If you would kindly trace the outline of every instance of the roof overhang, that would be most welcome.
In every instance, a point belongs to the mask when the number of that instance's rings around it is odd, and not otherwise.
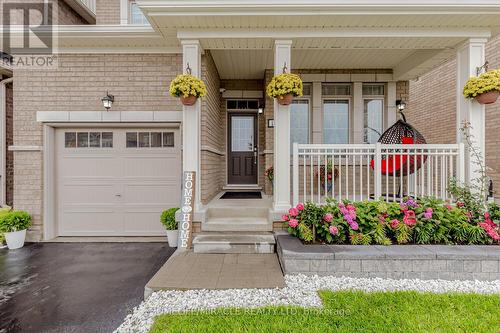
[[[138,4],[148,18],[154,28],[167,38],[176,36],[178,40],[199,39],[203,48],[211,50],[222,78],[257,78],[262,76],[262,69],[272,67],[272,48],[276,39],[292,39],[292,60],[294,68],[392,68],[396,79],[408,79],[416,77],[454,57],[456,48],[471,38],[487,39],[500,32],[500,2],[491,0],[274,0],[137,0]]]

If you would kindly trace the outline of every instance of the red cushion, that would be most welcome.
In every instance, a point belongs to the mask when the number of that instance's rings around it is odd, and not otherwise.
[[[400,156],[402,155],[392,155],[386,159],[382,159],[381,164],[381,173],[387,175],[391,175],[395,172],[400,170],[402,166],[407,162],[408,156],[406,155]],[[402,137],[402,144],[414,144],[414,139],[411,137]],[[373,159],[371,162],[371,167],[373,170],[375,166],[375,162]]]
[[[402,137],[402,144],[414,144],[414,139],[411,137]]]

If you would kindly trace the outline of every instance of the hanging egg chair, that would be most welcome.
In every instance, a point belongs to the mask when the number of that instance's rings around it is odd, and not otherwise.
[[[405,154],[403,155],[393,154],[386,156],[383,154],[381,162],[381,174],[389,176],[407,176],[417,171],[427,159],[426,155],[418,154],[411,155]],[[426,144],[426,141],[422,134],[407,122],[403,113],[399,112],[402,118],[384,132],[379,139],[378,142],[384,144]],[[375,161],[373,159],[370,164],[373,170],[375,166]]]

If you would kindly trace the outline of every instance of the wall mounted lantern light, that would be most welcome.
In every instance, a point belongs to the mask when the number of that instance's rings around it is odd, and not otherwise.
[[[114,101],[114,96],[109,94],[107,91],[106,96],[104,96],[101,100],[103,105],[107,112],[110,109]]]
[[[406,106],[406,103],[402,100],[396,100],[396,104],[397,110],[401,112],[405,110]]]

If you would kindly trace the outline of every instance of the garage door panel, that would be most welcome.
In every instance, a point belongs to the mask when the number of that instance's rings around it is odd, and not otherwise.
[[[166,235],[166,232],[164,228],[159,219],[159,212],[164,208],[161,206],[157,206],[148,208],[143,206],[141,209],[125,209],[124,228],[126,234],[136,234],[140,233],[144,235]]]
[[[60,217],[65,223],[61,224],[59,229],[61,234],[69,236],[98,235],[105,235],[110,236],[119,235],[123,228],[122,213],[107,209],[100,211],[93,210],[89,211],[80,208],[73,212],[63,213]]]
[[[95,186],[67,185],[62,188],[64,192],[64,198],[61,198],[61,203],[63,207],[67,207],[70,205],[86,204],[89,205],[101,205],[107,203],[111,206],[113,206],[117,203],[114,200],[116,196],[117,191],[114,189],[115,185],[105,186]]]
[[[177,184],[172,184],[172,182],[162,182],[164,183],[150,184],[130,184],[124,185],[123,198],[125,203],[128,203],[123,205],[145,204],[148,205],[158,205],[162,206],[169,205],[178,205],[180,200],[180,196],[176,196],[172,193],[178,193]]]
[[[124,174],[128,177],[161,177],[165,176],[165,170],[169,170],[169,174],[180,177],[181,171],[180,163],[178,155],[174,156],[157,156],[146,155],[142,156],[124,156]]]
[[[113,178],[116,176],[116,172],[119,168],[119,161],[110,157],[101,157],[89,156],[89,157],[65,155],[60,163],[60,168],[61,176],[74,176],[76,171],[79,178],[84,177],[109,178]]]
[[[113,148],[99,149],[81,148],[73,146],[68,148],[64,144],[64,132],[69,130],[56,130],[56,163],[59,235],[72,236],[145,236],[162,235],[166,233],[159,220],[161,212],[165,209],[178,206],[180,201],[181,157],[178,144],[179,133],[178,129],[168,131],[174,131],[177,139],[175,148],[129,148],[125,146],[127,129],[106,129],[101,131],[113,132]],[[99,131],[90,129],[78,129],[75,131]]]

